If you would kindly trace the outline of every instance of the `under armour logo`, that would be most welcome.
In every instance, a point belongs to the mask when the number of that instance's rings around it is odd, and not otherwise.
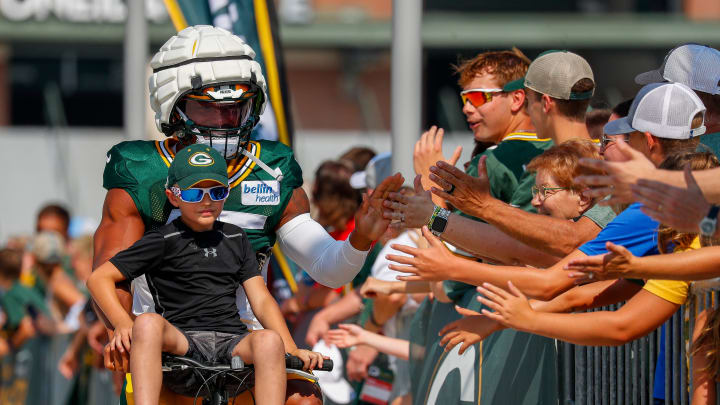
[[[206,258],[210,257],[211,254],[213,257],[217,257],[217,253],[216,248],[210,248],[212,249],[204,248],[204,254]]]

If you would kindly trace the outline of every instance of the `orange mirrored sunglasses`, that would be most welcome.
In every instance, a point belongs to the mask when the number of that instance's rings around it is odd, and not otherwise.
[[[477,108],[492,100],[493,94],[494,93],[504,92],[502,89],[481,89],[470,89],[462,91],[460,95],[463,107],[468,101],[476,108]]]

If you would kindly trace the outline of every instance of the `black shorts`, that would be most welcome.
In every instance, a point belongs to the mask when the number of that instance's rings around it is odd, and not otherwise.
[[[231,365],[232,352],[236,345],[250,333],[236,334],[208,331],[185,331],[178,329],[188,340],[189,350],[182,356],[210,366],[223,365]],[[213,372],[209,373],[191,369],[168,370],[163,373],[163,385],[171,391],[184,396],[194,397],[198,394],[201,398],[210,394],[206,382],[218,373]],[[237,385],[227,385],[232,392],[241,392],[245,388],[237,389]],[[248,383],[254,381],[249,378]]]
[[[188,352],[183,356],[207,364],[222,364],[231,365],[232,351],[239,342],[249,334],[249,331],[242,334],[237,334],[209,331],[184,331],[179,329],[181,333],[185,336],[189,344]]]

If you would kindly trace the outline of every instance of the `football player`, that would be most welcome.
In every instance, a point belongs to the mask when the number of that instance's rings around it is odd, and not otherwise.
[[[310,218],[308,197],[302,188],[302,172],[290,148],[276,141],[250,141],[250,135],[266,105],[266,83],[254,51],[240,38],[225,30],[209,26],[196,26],[186,28],[168,40],[150,62],[153,72],[149,80],[150,102],[158,129],[168,137],[163,141],[127,141],[116,145],[108,152],[102,185],[108,190],[103,207],[101,223],[95,235],[95,266],[101,264],[139,239],[145,231],[165,224],[180,215],[164,197],[168,168],[178,150],[193,144],[205,144],[220,151],[227,161],[230,192],[219,220],[239,226],[245,230],[258,257],[263,276],[267,274],[266,261],[276,240],[285,253],[319,283],[332,287],[338,287],[352,280],[361,267],[372,242],[383,234],[390,222],[382,217],[382,201],[389,192],[398,190],[404,181],[400,173],[388,178],[369,197],[365,196],[355,219],[357,227],[346,241],[335,241],[320,225]],[[118,296],[135,315],[156,310],[146,280],[133,280],[132,295],[128,286],[117,290]],[[236,299],[241,316],[251,329],[259,326],[240,287]],[[128,372],[126,353],[118,353],[106,348],[106,367]],[[288,382],[288,398],[292,393],[292,383]],[[296,387],[300,392],[308,387]]]

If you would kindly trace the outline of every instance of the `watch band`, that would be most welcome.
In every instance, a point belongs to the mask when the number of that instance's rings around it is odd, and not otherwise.
[[[717,219],[718,213],[720,210],[720,206],[716,205],[712,205],[706,217],[710,219]]]
[[[449,210],[442,208],[436,205],[433,212],[428,222],[428,227],[431,232],[436,236],[440,236],[444,231],[447,225],[447,220],[450,214]],[[439,217],[442,221],[436,221]]]
[[[716,233],[717,227],[717,217],[720,210],[720,206],[712,205],[708,213],[701,221],[699,225],[700,234],[705,237],[712,237]]]

